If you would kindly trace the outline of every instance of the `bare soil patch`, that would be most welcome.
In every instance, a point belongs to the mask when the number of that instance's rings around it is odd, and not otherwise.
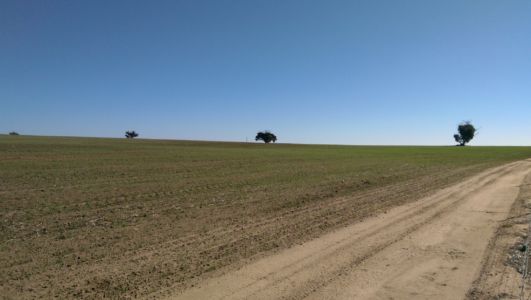
[[[216,278],[201,282],[197,287],[172,295],[171,299],[423,299],[463,299],[477,275],[481,272],[482,259],[488,250],[489,242],[502,221],[506,220],[524,179],[531,170],[531,161],[523,161],[493,169],[418,201],[397,207],[379,215],[295,247],[281,251],[277,254],[262,259]]]
[[[385,212],[394,207],[412,202],[489,168],[531,156],[530,148],[470,147],[368,147],[284,145],[266,145],[231,143],[32,137],[0,137],[0,295],[7,299],[57,298],[61,299],[128,298],[156,298],[182,291],[259,259]]]
[[[531,281],[529,277],[531,273],[530,255],[528,235],[530,234],[529,229],[529,225],[531,221],[531,174],[521,184],[519,194],[507,218],[500,222],[500,224],[495,234],[489,243],[489,248],[484,257],[481,271],[478,277],[474,282],[467,296],[468,299],[528,299],[531,295]]]

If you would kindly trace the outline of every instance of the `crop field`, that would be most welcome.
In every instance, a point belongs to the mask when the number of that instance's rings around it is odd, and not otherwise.
[[[531,157],[531,147],[407,147],[305,145],[176,141],[10,136],[0,136],[0,294],[5,298],[135,298],[159,297],[191,287],[201,280],[236,268],[247,262],[308,240],[402,204],[416,200],[488,168]]]

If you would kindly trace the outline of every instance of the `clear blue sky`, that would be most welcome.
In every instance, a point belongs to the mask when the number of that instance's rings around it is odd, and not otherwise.
[[[531,0],[424,1],[302,1],[249,0],[181,1],[51,1],[1,0],[0,5],[0,132],[15,130],[24,134],[122,137],[125,130],[134,129],[147,138],[222,140],[240,141],[253,138],[257,130],[270,129],[279,136],[279,142],[357,144],[451,144],[456,125],[463,120],[470,120],[481,129],[475,145],[531,145]]]

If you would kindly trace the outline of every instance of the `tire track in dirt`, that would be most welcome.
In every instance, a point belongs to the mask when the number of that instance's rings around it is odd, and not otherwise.
[[[531,174],[529,174],[520,186],[520,192],[515,202],[512,207],[508,217],[501,222],[495,234],[489,242],[488,250],[484,256],[481,270],[477,278],[472,285],[467,295],[467,299],[471,300],[482,299],[529,299],[531,294],[531,287],[529,275],[524,280],[522,277],[524,272],[525,262],[525,254],[520,247],[524,244],[529,233],[529,217],[531,206]]]
[[[491,236],[496,228],[497,222],[506,216],[518,192],[518,186],[531,168],[531,160],[513,163],[487,171],[421,200],[395,208],[387,212],[298,246],[293,247],[262,259],[219,277],[207,280],[195,287],[170,298],[175,299],[300,299],[304,298],[321,299],[409,299],[429,297],[433,299],[456,299],[464,297],[481,264],[481,259]]]

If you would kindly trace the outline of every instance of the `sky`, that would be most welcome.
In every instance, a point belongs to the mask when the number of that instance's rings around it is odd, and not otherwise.
[[[0,4],[0,133],[16,131],[22,134],[42,135],[122,137],[125,130],[136,130],[143,138],[243,141],[252,140],[258,130],[272,130],[280,142],[291,143],[422,145],[452,145],[457,124],[468,119],[480,130],[472,145],[531,145],[531,0],[366,1],[258,0],[123,1],[115,0],[56,1],[2,0]]]

